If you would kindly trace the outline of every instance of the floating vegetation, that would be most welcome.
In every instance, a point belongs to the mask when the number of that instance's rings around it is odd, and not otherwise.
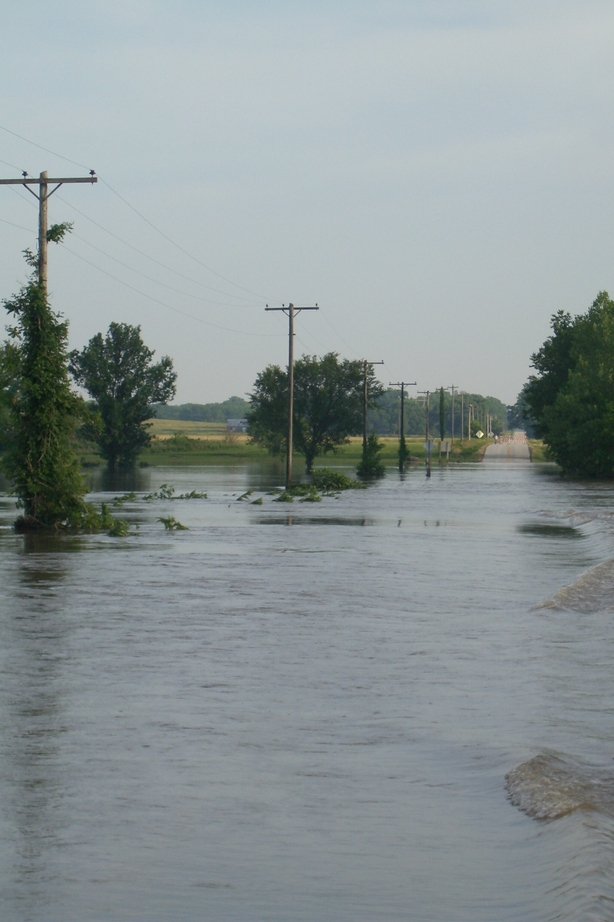
[[[112,537],[124,537],[129,535],[130,531],[130,525],[128,521],[120,519],[115,520],[108,533]]]
[[[262,505],[263,503],[263,499],[264,498],[260,497],[257,499],[252,501],[251,504],[254,505]]]
[[[131,492],[125,494],[121,496],[116,496],[113,501],[113,506],[120,506],[127,502],[135,502],[138,498],[136,492]]]
[[[277,496],[273,501],[278,502],[286,503],[290,503],[294,502],[294,496],[290,490],[285,490]]]
[[[147,494],[143,496],[143,501],[164,500],[179,500],[202,499],[208,499],[207,493],[194,490],[188,493],[183,493],[179,495],[175,496],[175,488],[167,484],[162,484],[158,491]]]
[[[310,502],[321,502],[323,497],[319,495],[315,486],[311,484],[309,491],[299,500],[301,503]]]
[[[165,500],[174,499],[175,488],[167,484],[162,484],[158,491],[147,494],[143,496],[143,501],[152,501],[158,499]]]
[[[340,472],[325,468],[312,471],[312,484],[319,490],[328,495],[350,489],[366,489],[366,484],[358,481],[352,480],[344,474]]]
[[[162,523],[167,531],[188,530],[188,527],[179,522],[172,516],[166,517],[158,517],[157,521]]]
[[[242,501],[250,498],[254,491],[253,489],[250,489],[237,498],[237,501]]]

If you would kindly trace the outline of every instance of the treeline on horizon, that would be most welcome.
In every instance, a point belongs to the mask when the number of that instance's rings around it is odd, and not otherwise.
[[[156,405],[154,409],[157,419],[217,423],[225,423],[227,419],[248,418],[250,407],[249,401],[236,395],[222,402],[205,404],[188,403],[177,405]],[[400,408],[400,389],[388,388],[379,400],[379,406],[368,411],[368,430],[380,436],[394,436],[399,434]],[[463,397],[464,409],[463,435],[466,435],[469,403],[473,405],[474,419],[483,424],[487,413],[493,418],[494,429],[503,430],[507,428],[507,407],[499,398],[465,393]],[[424,435],[426,430],[425,398],[406,396],[404,410],[404,427],[406,435]],[[440,392],[436,390],[430,394],[429,430],[432,437],[439,438]],[[450,392],[444,390],[446,437],[452,434],[452,397]],[[454,402],[454,432],[456,436],[461,436],[461,396],[456,392]]]

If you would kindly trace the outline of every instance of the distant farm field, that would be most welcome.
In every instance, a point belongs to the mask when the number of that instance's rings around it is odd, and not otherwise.
[[[226,424],[217,422],[203,422],[179,420],[172,420],[152,419],[150,433],[157,438],[168,438],[178,433],[189,438],[225,438],[227,434]],[[232,438],[245,441],[247,438],[246,434],[233,434]]]

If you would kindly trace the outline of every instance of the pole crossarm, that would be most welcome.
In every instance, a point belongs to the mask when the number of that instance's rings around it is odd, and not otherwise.
[[[94,175],[87,177],[75,177],[38,179],[32,178],[10,179],[0,179],[0,185],[23,185],[35,198],[40,199],[40,196],[29,187],[35,185],[39,186],[43,183],[49,184],[56,184],[54,188],[47,192],[47,199],[65,183],[98,183],[98,177]]]

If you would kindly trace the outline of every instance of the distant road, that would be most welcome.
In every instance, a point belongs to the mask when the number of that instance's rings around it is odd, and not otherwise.
[[[488,446],[485,451],[484,456],[484,460],[489,461],[530,461],[530,450],[524,433],[519,432],[514,435],[513,439]]]

